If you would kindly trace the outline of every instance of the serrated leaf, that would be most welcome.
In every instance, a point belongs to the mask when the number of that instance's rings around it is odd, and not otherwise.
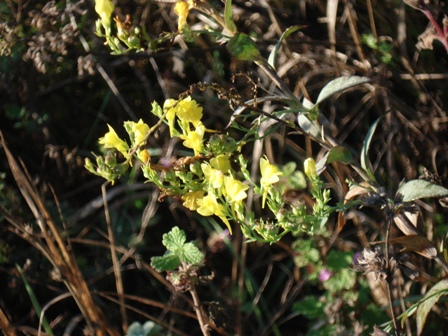
[[[242,33],[236,33],[232,38],[228,44],[227,48],[231,55],[232,55],[243,61],[255,61],[260,58],[260,54],[257,46],[253,40],[247,35]]]
[[[162,239],[162,243],[167,249],[167,250],[175,252],[181,249],[183,249],[182,248],[186,241],[186,237],[185,232],[177,227],[173,227],[171,231],[167,233],[164,234]]]
[[[203,254],[193,243],[189,242],[184,245],[182,251],[181,257],[181,261],[182,261],[188,264],[197,264],[201,263],[204,258]]]
[[[383,117],[379,117],[371,126],[368,131],[363,143],[361,154],[361,166],[367,173],[369,177],[372,181],[376,181],[370,161],[368,157],[368,153],[370,148],[370,144],[377,126],[378,126],[379,122],[382,118]]]
[[[181,263],[181,261],[178,255],[172,253],[162,256],[155,256],[151,258],[151,267],[153,267],[157,272],[170,271],[175,270]]]
[[[409,202],[417,199],[435,197],[441,197],[448,196],[448,189],[436,184],[423,180],[411,180],[401,186],[397,192],[397,198],[403,202]]]
[[[288,28],[283,32],[279,40],[277,41],[276,45],[269,55],[268,62],[271,67],[275,69],[276,68],[275,66],[277,58],[278,52],[283,41],[285,39],[290,35],[300,29],[304,27],[304,26],[295,25]]]
[[[418,308],[416,315],[417,331],[417,335],[421,335],[424,326],[426,321],[427,316],[432,308],[437,302],[441,297],[448,294],[448,279],[444,279],[431,288],[425,296]]]
[[[344,252],[336,251],[332,250],[328,255],[326,260],[326,264],[333,270],[338,271],[348,268],[349,268],[353,261],[353,255],[349,252]]]
[[[336,272],[334,272],[332,276],[326,281],[322,284],[324,288],[333,293],[351,289],[356,283],[356,277],[354,271],[348,268],[341,269]]]
[[[320,318],[325,317],[324,307],[325,309],[325,303],[318,298],[314,296],[307,296],[300,301],[295,303],[292,308],[295,313],[301,314],[312,320]]]
[[[237,31],[237,29],[234,23],[232,13],[232,0],[226,0],[225,3],[224,17],[225,21],[226,28],[232,33],[236,33]]]
[[[366,77],[354,76],[347,76],[341,77],[335,79],[331,81],[326,85],[324,87],[321,91],[316,101],[316,105],[329,98],[335,94],[343,91],[349,88],[366,83],[370,81],[370,79]]]

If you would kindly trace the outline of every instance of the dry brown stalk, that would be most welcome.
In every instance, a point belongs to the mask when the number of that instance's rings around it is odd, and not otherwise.
[[[91,330],[95,330],[95,335],[100,336],[110,335],[115,336],[120,335],[116,330],[109,325],[102,312],[95,303],[85,280],[80,271],[74,255],[67,248],[67,242],[63,239],[59,230],[32,183],[24,171],[25,168],[22,162],[22,169],[8,148],[2,133],[0,131],[0,142],[6,155],[11,171],[22,195],[26,201],[35,218],[40,229],[43,239],[38,240],[28,234],[23,223],[19,223],[10,217],[5,218],[18,230],[18,235],[24,238],[39,249],[44,256],[49,260],[60,274],[63,281],[72,295]]]

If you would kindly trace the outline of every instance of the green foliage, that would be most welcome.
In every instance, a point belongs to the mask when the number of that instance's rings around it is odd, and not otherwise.
[[[186,237],[185,232],[177,227],[173,227],[171,231],[163,235],[162,243],[167,249],[167,250],[164,256],[156,257],[151,257],[151,266],[159,272],[168,271],[172,271],[179,267],[182,264],[199,265],[205,257],[200,250],[191,242],[186,242]]]
[[[371,34],[363,34],[361,37],[363,43],[369,48],[378,52],[380,62],[386,64],[393,64],[393,57],[392,53],[393,49],[393,44],[390,40],[382,38],[381,40],[376,38]]]
[[[439,197],[448,196],[448,189],[430,182],[422,180],[412,180],[407,182],[400,187],[397,192],[397,198],[403,202],[409,202],[413,201],[417,199],[435,197]]]
[[[230,54],[241,60],[246,61],[257,61],[260,59],[260,55],[259,50],[255,43],[248,35],[241,33],[237,33],[230,41],[227,46],[227,48]]]
[[[295,312],[303,315],[309,319],[314,320],[318,319],[325,318],[325,313],[324,309],[326,304],[320,300],[315,296],[306,296],[305,298],[295,303],[292,309]]]
[[[165,334],[163,333],[162,332],[163,328],[152,321],[147,321],[142,325],[138,322],[134,322],[129,325],[128,330],[126,336],[160,336]]]

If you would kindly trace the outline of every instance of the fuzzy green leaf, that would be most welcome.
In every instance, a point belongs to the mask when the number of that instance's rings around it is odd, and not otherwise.
[[[422,302],[419,306],[417,310],[416,316],[417,330],[417,335],[421,335],[424,326],[426,321],[427,316],[432,308],[437,302],[441,297],[448,294],[448,279],[444,279],[431,288],[426,294]]]
[[[344,77],[340,77],[333,80],[328,83],[321,91],[316,101],[316,105],[329,98],[335,94],[343,91],[349,88],[362,84],[366,83],[370,81],[370,79],[366,77],[354,76],[346,76]]]
[[[329,291],[333,293],[339,292],[343,290],[348,290],[352,288],[356,283],[356,276],[355,272],[348,268],[344,268],[339,270],[332,275],[328,280],[323,283],[323,287]]]
[[[176,252],[182,249],[186,241],[186,237],[185,232],[177,227],[173,227],[171,231],[163,235],[162,242],[162,243],[169,251]]]
[[[397,193],[397,198],[403,202],[409,202],[417,199],[435,197],[441,197],[448,196],[448,189],[436,184],[423,180],[411,180],[400,187]]]
[[[325,303],[320,301],[318,297],[312,296],[307,296],[299,302],[296,302],[293,306],[293,311],[297,313],[301,314],[308,318],[313,320],[320,318],[325,317],[325,311],[324,313]]]
[[[181,257],[181,261],[182,261],[188,264],[198,264],[204,259],[204,255],[203,254],[193,243],[189,242],[184,245],[182,249]]]
[[[181,263],[181,261],[179,255],[171,253],[170,253],[163,256],[155,256],[151,258],[151,267],[153,267],[157,272],[170,271],[175,270]]]

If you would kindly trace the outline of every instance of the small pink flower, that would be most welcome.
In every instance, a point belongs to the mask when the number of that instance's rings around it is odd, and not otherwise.
[[[331,277],[332,273],[332,272],[326,269],[322,269],[319,274],[319,279],[321,282],[325,282],[326,281]]]

